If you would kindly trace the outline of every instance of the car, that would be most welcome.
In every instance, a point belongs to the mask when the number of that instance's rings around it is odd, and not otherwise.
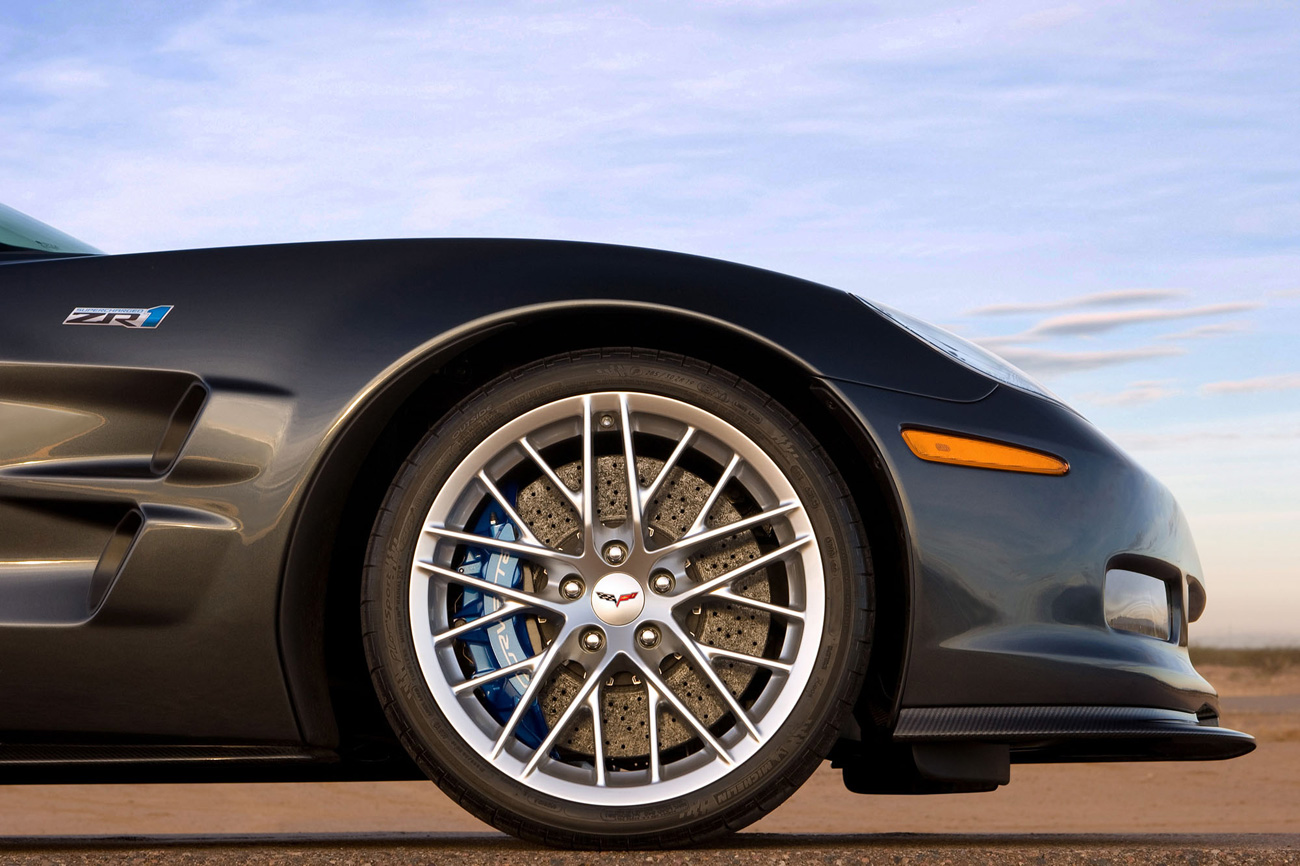
[[[0,219],[0,708],[0,782],[431,779],[475,817],[531,841],[582,848],[687,846],[736,830],[769,813],[829,758],[851,792],[916,794],[994,791],[1020,762],[1224,759],[1251,752],[1253,738],[1220,725],[1217,694],[1188,660],[1188,629],[1206,607],[1206,580],[1184,517],[1169,491],[1070,407],[996,355],[903,313],[815,283],[708,258],[596,243],[467,239],[331,242],[108,255],[8,208]]]

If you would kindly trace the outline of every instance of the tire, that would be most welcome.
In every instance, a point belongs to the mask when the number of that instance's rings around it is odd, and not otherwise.
[[[391,724],[414,760],[447,794],[479,819],[525,839],[567,848],[676,848],[746,827],[787,799],[827,755],[860,687],[870,648],[872,592],[866,537],[844,482],[807,430],[775,401],[739,378],[698,360],[645,350],[607,349],[557,356],[512,371],[472,394],[433,427],[397,474],[374,525],[364,571],[361,609],[365,646],[375,687]]]

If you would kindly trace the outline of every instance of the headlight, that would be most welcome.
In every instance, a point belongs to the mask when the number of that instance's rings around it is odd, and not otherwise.
[[[995,354],[948,331],[876,302],[858,297],[861,301],[913,335],[967,367],[1009,386],[1061,403],[1060,399],[1032,377]]]

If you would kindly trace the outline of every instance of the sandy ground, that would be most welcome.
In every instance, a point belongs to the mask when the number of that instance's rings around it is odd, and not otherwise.
[[[191,866],[233,866],[237,864],[356,864],[360,866],[396,866],[410,864],[521,866],[643,866],[748,866],[752,864],[845,866],[849,864],[926,864],[1000,866],[1119,863],[1136,864],[1202,864],[1218,866],[1246,866],[1252,864],[1300,864],[1300,836],[1254,835],[1133,836],[1125,835],[1002,835],[793,836],[744,834],[711,848],[664,852],[569,852],[532,848],[502,836],[343,836],[218,838],[174,837],[143,840],[25,841],[0,849],[0,861],[8,866],[35,864],[120,864],[124,866],[178,862]]]
[[[1223,698],[1230,700],[1237,698],[1261,696],[1284,696],[1300,697],[1300,667],[1292,667],[1276,672],[1250,667],[1239,667],[1216,665],[1199,665],[1198,669],[1215,687]]]
[[[985,834],[989,833],[1300,834],[1300,669],[1269,675],[1238,669],[1205,669],[1224,695],[1224,724],[1258,734],[1261,744],[1253,754],[1227,762],[1015,766],[1011,784],[993,793],[921,797],[875,797],[847,794],[837,772],[825,764],[793,798],[747,832],[758,834]],[[35,786],[0,787],[0,836],[9,837],[9,854],[20,837],[215,835],[277,834],[399,834],[494,833],[447,800],[431,783],[393,783],[218,785]]]

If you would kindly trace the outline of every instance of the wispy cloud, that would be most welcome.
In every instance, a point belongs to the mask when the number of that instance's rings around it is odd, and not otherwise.
[[[914,3],[900,14],[842,2],[587,5],[568,0],[545,4],[315,4],[197,0],[139,16],[126,0],[106,0],[92,17],[60,12],[59,4],[28,4],[0,22],[0,128],[6,132],[0,186],[10,200],[109,250],[347,237],[457,235],[576,237],[683,249],[752,262],[872,294],[958,284],[952,309],[974,306],[1003,286],[1015,297],[1050,298],[1108,274],[1171,273],[1203,239],[1238,238],[1242,211],[1295,202],[1289,71],[1296,28],[1284,12],[1257,10],[1253,28],[1221,32],[1235,12],[1185,16],[1158,5],[1134,9],[1106,4],[1043,10],[1024,0],[990,4]],[[1154,287],[1029,304],[1029,313],[1163,302],[1179,293]],[[1208,172],[1249,148],[1252,173]],[[1260,238],[1287,234],[1295,222],[1280,212]],[[1271,87],[1243,87],[1266,64]],[[1205,124],[1207,115],[1252,122]]]
[[[1201,387],[1201,391],[1207,394],[1223,394],[1294,390],[1300,388],[1300,373],[1285,374],[1230,381],[1224,381],[1208,383]]]
[[[1123,389],[1115,392],[1095,392],[1083,395],[1083,399],[1099,405],[1132,406],[1147,404],[1168,398],[1182,393],[1180,389],[1170,387],[1171,380],[1151,380],[1133,382]]]
[[[1117,434],[1115,438],[1125,449],[1138,450],[1161,450],[1239,442],[1246,440],[1255,441],[1263,439],[1270,440],[1289,440],[1300,439],[1300,427],[1288,429],[1244,432],[1239,431],[1211,430],[1169,433],[1141,433]]]
[[[1088,336],[1111,331],[1124,326],[1153,322],[1228,315],[1235,314],[1257,309],[1263,305],[1256,303],[1234,302],[1179,309],[1150,309],[1073,314],[1051,318],[1037,324],[1024,333],[1026,337],[1049,336]]]
[[[1077,352],[1066,352],[1010,347],[997,348],[996,352],[1007,360],[1031,373],[1047,376],[1092,370],[1140,361],[1148,361],[1156,358],[1183,355],[1185,350],[1177,347],[1150,346],[1141,348]]]
[[[11,81],[41,93],[58,96],[77,96],[109,87],[109,77],[106,71],[83,59],[76,58],[55,61],[23,70],[12,76]]]
[[[1259,308],[1262,304],[1247,302],[1229,302],[1198,307],[1175,309],[1144,309],[1072,314],[1048,318],[1020,333],[972,338],[979,344],[1031,369],[1047,374],[1092,369],[1144,358],[1178,354],[1182,351],[1160,346],[1106,351],[1064,352],[1027,348],[1026,344],[1044,343],[1059,338],[1091,337],[1131,325],[1206,317],[1233,315]],[[1215,323],[1156,338],[1165,342],[1207,338],[1245,330],[1240,323]]]
[[[1155,339],[1166,341],[1177,341],[1205,339],[1248,332],[1250,328],[1247,324],[1239,322],[1226,322],[1198,326],[1184,331],[1159,336]]]
[[[1057,301],[1024,303],[999,304],[980,307],[967,311],[964,315],[979,316],[1002,315],[1018,315],[1074,309],[1158,302],[1182,297],[1186,292],[1170,289],[1123,289],[1077,296]]]
[[[973,337],[969,338],[988,349],[1000,352],[1003,347],[1016,347],[1028,342],[1036,342],[1045,339],[1040,336],[1035,336],[1024,333],[1018,333],[1009,335],[982,337]]]

